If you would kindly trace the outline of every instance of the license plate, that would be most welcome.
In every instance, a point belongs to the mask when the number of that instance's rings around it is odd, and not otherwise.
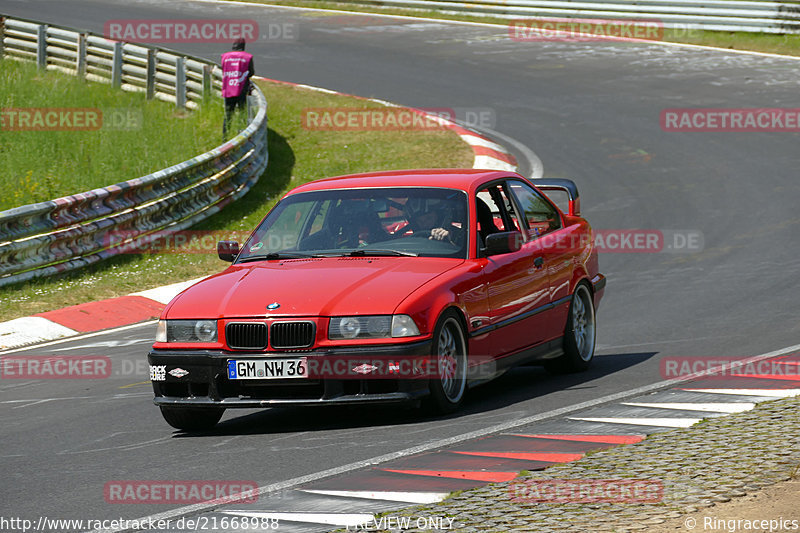
[[[308,373],[307,358],[282,359],[235,360],[227,360],[228,378],[232,380],[254,380],[306,378]]]

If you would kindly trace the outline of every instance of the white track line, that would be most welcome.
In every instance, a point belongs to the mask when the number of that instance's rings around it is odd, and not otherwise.
[[[733,413],[737,413],[750,410],[755,407],[755,403],[748,402],[702,403],[650,403],[628,402],[623,402],[622,405],[640,407],[662,409],[684,410],[706,412]]]
[[[477,169],[481,169],[505,171],[516,171],[517,167],[511,164],[494,157],[485,155],[476,155],[474,158],[473,168]]]
[[[357,526],[369,523],[373,521],[374,515],[370,513],[319,513],[255,511],[246,511],[232,510],[230,511],[219,511],[223,514],[257,518],[271,520],[291,522],[299,522],[331,525],[343,527]]]
[[[506,148],[500,145],[485,138],[476,135],[468,134],[462,134],[461,136],[464,141],[468,144],[472,146],[479,146],[489,148],[496,151],[501,152],[505,152]]]
[[[332,496],[364,499],[377,500],[384,500],[416,504],[430,504],[439,502],[445,499],[450,493],[430,492],[409,492],[387,491],[358,491],[336,490],[296,489],[302,492]]]
[[[686,428],[691,426],[702,420],[702,418],[647,418],[643,417],[639,418],[597,418],[569,417],[570,420],[582,421],[598,423],[635,425],[654,427]]]
[[[756,396],[778,398],[786,398],[800,395],[800,389],[680,389],[689,392],[695,392],[711,394],[735,395],[750,396]]]
[[[94,332],[64,338],[44,343],[21,347],[8,350],[0,351],[0,356],[21,351],[31,350],[49,346],[98,336],[102,335],[115,333],[143,326],[152,326],[156,324],[158,320],[150,320],[152,321],[141,322]],[[155,329],[153,329],[153,340],[155,337]]]
[[[0,349],[11,349],[19,347],[76,335],[79,332],[43,317],[30,316],[15,319],[0,323]]]

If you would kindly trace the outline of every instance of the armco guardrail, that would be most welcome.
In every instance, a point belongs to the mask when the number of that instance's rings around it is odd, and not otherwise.
[[[174,102],[179,106],[192,107],[207,94],[221,87],[221,68],[213,63],[158,48],[110,40],[91,34],[57,26],[6,17],[0,24],[0,35],[2,39],[0,55],[17,59],[36,61],[40,68],[56,69],[81,76],[91,81],[107,82],[124,90],[143,91],[149,97]]]
[[[229,203],[245,194],[258,179],[267,166],[267,103],[262,92],[255,85],[250,100],[255,113],[247,128],[225,144],[182,163],[140,178],[50,201],[27,205],[0,212],[0,286],[58,273],[88,265],[117,254],[157,231],[180,231],[217,212]],[[63,70],[95,80],[110,82],[123,89],[146,92],[150,96],[188,106],[201,100],[205,92],[219,87],[221,73],[214,63],[164,50],[118,42],[70,29],[8,18],[0,18],[0,57],[37,61],[40,67]],[[131,236],[122,242],[114,236]]]
[[[659,22],[666,28],[775,33],[800,33],[800,2],[747,1],[743,0],[620,0],[598,1],[546,0],[475,0],[467,3],[448,0],[343,0],[347,3],[359,5],[411,8],[440,11],[446,13],[480,15],[504,18],[569,18],[619,20],[643,20]]]

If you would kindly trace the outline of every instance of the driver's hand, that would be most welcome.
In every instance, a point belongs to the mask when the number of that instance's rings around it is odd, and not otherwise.
[[[433,228],[431,231],[430,240],[437,240],[441,241],[449,237],[449,231],[443,228]]]

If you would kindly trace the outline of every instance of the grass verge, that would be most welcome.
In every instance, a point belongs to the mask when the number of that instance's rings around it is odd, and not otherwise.
[[[221,98],[212,98],[196,112],[189,113],[177,110],[174,104],[153,100],[148,102],[142,93],[124,92],[102,83],[88,83],[74,76],[59,72],[38,70],[35,64],[7,59],[0,61],[0,129],[0,189],[8,193],[0,196],[0,211],[22,205],[44,201],[109,185],[141,176],[175,164],[209,150],[218,144],[221,138]],[[62,112],[56,118],[58,128],[72,127],[79,129],[55,131],[33,131],[29,129],[38,124],[31,113],[35,110],[45,111],[54,108],[77,110],[88,109],[89,113]],[[13,108],[26,110],[29,119],[22,129],[15,129],[22,119],[22,114],[10,112]]]
[[[800,35],[779,35],[744,32],[731,32],[696,30],[677,30],[665,29],[661,41],[708,46],[729,49],[753,51],[795,56],[800,56]],[[449,14],[433,10],[403,8],[363,5],[316,0],[236,0],[269,5],[278,5],[368,13],[385,14],[425,18],[494,24],[506,27],[511,19],[489,16],[481,16],[465,14]],[[521,19],[532,18],[521,16],[516,18]],[[380,20],[373,23],[379,26]]]
[[[381,105],[350,97],[323,93],[277,83],[259,82],[269,104],[269,165],[259,181],[248,194],[193,229],[214,232],[216,238],[230,232],[251,231],[284,191],[320,177],[377,170],[436,167],[471,167],[473,157],[471,149],[454,133],[448,130],[388,131],[326,131],[303,128],[301,118],[306,108],[379,108]],[[206,249],[204,253],[175,253],[125,254],[102,263],[73,273],[0,288],[0,321],[81,303],[123,295],[150,288],[212,274],[225,268],[226,264],[219,260],[214,251]],[[219,135],[219,128],[214,128],[214,135]]]

